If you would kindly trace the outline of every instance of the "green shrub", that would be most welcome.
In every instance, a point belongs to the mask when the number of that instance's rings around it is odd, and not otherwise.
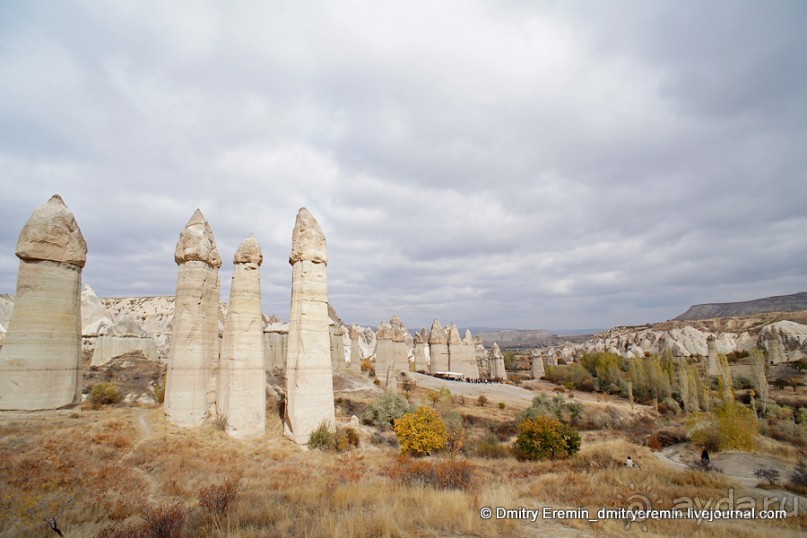
[[[568,419],[568,421],[576,421],[580,416],[583,410],[583,405],[578,402],[570,402],[559,395],[557,395],[550,399],[544,394],[540,394],[533,399],[531,406],[518,415],[517,420],[520,424],[521,420],[535,418],[539,416],[550,416],[562,421]]]
[[[493,432],[500,441],[507,441],[509,440],[518,433],[518,422],[510,420],[512,421],[505,421],[497,423],[492,429]]]
[[[108,405],[117,403],[121,401],[122,397],[121,391],[114,383],[108,382],[100,382],[93,385],[89,395],[89,401],[96,410],[102,405]]]
[[[666,397],[663,401],[659,403],[658,409],[660,414],[667,416],[676,416],[680,414],[682,410],[680,404],[675,400],[671,397]]]
[[[753,382],[748,378],[744,376],[738,376],[733,379],[733,388],[737,390],[753,389],[756,388]]]
[[[358,433],[354,429],[337,427],[333,440],[332,449],[341,452],[359,447],[360,442]]]
[[[213,419],[213,423],[216,429],[220,431],[225,431],[227,427],[228,421],[227,416],[223,413],[218,411]]]
[[[449,389],[445,387],[439,389],[437,395],[436,402],[440,403],[441,402],[446,402],[450,403],[453,401],[453,397]]]
[[[797,462],[796,467],[789,477],[790,482],[799,486],[803,487],[807,487],[807,465],[803,459]]]
[[[503,354],[504,363],[506,371],[515,371],[517,368],[517,362],[516,357],[514,352],[510,351],[505,351]]]
[[[618,355],[607,352],[593,352],[585,354],[581,359],[580,363],[592,376],[596,377],[598,386],[601,387],[606,387],[610,385],[618,385],[624,382],[622,371],[624,360]]]
[[[412,378],[406,375],[400,383],[400,387],[404,392],[407,396],[417,387],[416,381]]]
[[[334,431],[331,428],[329,422],[323,421],[311,434],[308,444],[309,448],[314,448],[326,451],[333,451],[342,452],[351,448],[359,446],[359,435],[354,429],[337,427]]]
[[[556,459],[568,457],[578,452],[580,447],[580,436],[566,424],[555,418],[546,416],[539,416],[532,419],[524,419],[519,426],[519,434],[514,444],[514,450],[518,458],[523,460]]]
[[[526,378],[525,375],[524,375],[517,373],[513,373],[509,375],[509,379],[508,380],[510,384],[513,384],[517,386],[521,384]]]
[[[400,418],[407,413],[413,412],[416,408],[406,400],[403,396],[387,391],[378,399],[369,404],[362,416],[363,422],[382,429],[386,429],[392,426],[395,420]]]
[[[790,406],[786,405],[780,405],[774,402],[769,402],[765,415],[768,419],[785,420],[793,420],[793,410]]]
[[[311,433],[308,444],[308,447],[313,449],[330,450],[335,446],[335,433],[331,428],[329,421],[324,421]]]
[[[413,413],[407,414],[395,421],[394,428],[402,453],[418,456],[423,456],[440,450],[446,447],[449,439],[448,430],[443,420],[435,410],[429,407],[421,406]]]
[[[745,350],[736,350],[727,354],[726,357],[728,362],[731,363],[738,361],[738,360],[749,356],[749,351]]]
[[[495,433],[489,431],[483,437],[472,444],[469,451],[474,456],[490,459],[498,459],[508,457],[512,455],[511,449],[508,445],[501,443]]]
[[[358,448],[360,444],[360,440],[358,432],[352,428],[346,428],[338,431],[344,431],[345,435],[347,438],[348,447]]]
[[[466,436],[462,418],[457,412],[450,412],[442,417],[446,426],[447,434],[446,450],[451,454],[455,455],[460,453],[465,444]]]
[[[594,377],[585,367],[578,363],[574,363],[569,365],[561,365],[547,368],[545,379],[558,385],[564,386],[590,392],[595,390],[596,384]]]
[[[663,448],[672,445],[689,441],[689,437],[685,431],[676,429],[661,429],[656,432],[654,436],[660,443]]]

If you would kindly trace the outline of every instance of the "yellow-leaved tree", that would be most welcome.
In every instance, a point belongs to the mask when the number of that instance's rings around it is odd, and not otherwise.
[[[747,450],[753,449],[759,429],[758,422],[752,410],[733,400],[729,400],[718,407],[711,413],[700,413],[693,415],[689,421],[690,437],[695,444],[714,450],[726,450],[730,449]]]
[[[433,408],[421,406],[413,413],[407,414],[395,421],[394,429],[403,453],[418,456],[427,455],[444,448],[448,441],[448,431],[442,418]]]

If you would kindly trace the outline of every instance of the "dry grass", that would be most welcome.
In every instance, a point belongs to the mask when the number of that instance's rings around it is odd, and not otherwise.
[[[759,436],[757,439],[756,451],[760,453],[778,457],[789,461],[794,462],[798,460],[800,452],[798,448],[786,443],[769,438],[770,437]]]
[[[143,507],[182,506],[186,512],[184,536],[235,537],[294,536],[524,536],[540,530],[546,534],[620,536],[626,532],[622,521],[606,521],[595,525],[583,520],[528,522],[479,518],[481,506],[516,508],[567,507],[625,507],[631,495],[645,495],[657,506],[664,507],[677,498],[692,496],[703,500],[722,498],[734,484],[724,476],[668,468],[644,447],[628,442],[618,429],[583,434],[582,451],[575,457],[565,461],[528,463],[509,458],[494,459],[472,458],[474,477],[472,488],[443,490],[391,479],[388,472],[397,462],[398,450],[369,444],[370,428],[361,427],[362,447],[342,454],[302,449],[283,438],[281,420],[272,412],[267,419],[267,435],[260,440],[236,442],[211,426],[189,431],[167,425],[160,409],[107,409],[78,413],[0,414],[0,538],[49,534],[42,517],[58,515],[60,526],[70,536],[94,536],[104,528],[142,525]],[[807,524],[802,517],[782,521],[724,522],[697,526],[692,522],[672,521],[646,522],[649,531],[663,535],[719,536],[729,533],[738,537],[761,533],[780,534]],[[212,519],[199,504],[201,492],[239,476],[238,489],[225,511]],[[518,409],[481,408],[468,397],[465,404],[455,403],[451,409],[464,415],[483,410],[493,416],[482,416],[473,435],[479,435],[495,421],[512,421]],[[628,454],[642,466],[632,471],[621,465]],[[415,389],[414,400],[428,399],[427,390]]]

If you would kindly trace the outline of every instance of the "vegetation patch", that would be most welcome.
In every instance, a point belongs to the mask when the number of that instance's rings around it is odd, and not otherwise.
[[[581,440],[579,434],[568,425],[555,418],[546,416],[538,416],[532,419],[524,419],[519,426],[519,434],[514,445],[514,450],[517,457],[522,460],[563,459],[579,452]]]
[[[416,412],[407,414],[395,421],[394,429],[403,454],[418,456],[424,456],[446,448],[449,441],[449,432],[444,421],[432,407],[420,406]]]
[[[439,459],[432,461],[401,456],[395,462],[388,472],[391,479],[398,483],[413,486],[426,486],[438,489],[447,489],[468,490],[472,489],[476,467],[470,462],[464,459],[453,458],[445,459]]]

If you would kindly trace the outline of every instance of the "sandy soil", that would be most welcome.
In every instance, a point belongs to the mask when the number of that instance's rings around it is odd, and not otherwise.
[[[764,489],[756,486],[762,482],[752,474],[759,468],[771,468],[779,470],[781,478],[780,482],[785,480],[795,467],[793,463],[785,459],[770,455],[741,452],[710,453],[711,463],[725,475],[742,486],[763,497],[786,499],[786,506],[807,506],[807,498],[782,489]],[[688,462],[697,461],[700,457],[700,449],[690,443],[681,443],[664,448],[661,452],[653,452],[654,456],[669,466],[679,469],[685,469]]]
[[[504,401],[508,406],[527,408],[538,393],[544,393],[554,396],[557,385],[543,381],[531,381],[523,383],[524,388],[518,386],[498,383],[484,384],[468,383],[456,381],[449,381],[417,373],[410,373],[420,387],[438,390],[443,387],[448,388],[452,394],[473,398],[484,395],[492,402]],[[634,415],[647,414],[651,412],[651,407],[637,404],[631,406],[629,402],[617,398],[578,391],[571,391],[573,399],[588,405],[614,408],[625,414]]]

